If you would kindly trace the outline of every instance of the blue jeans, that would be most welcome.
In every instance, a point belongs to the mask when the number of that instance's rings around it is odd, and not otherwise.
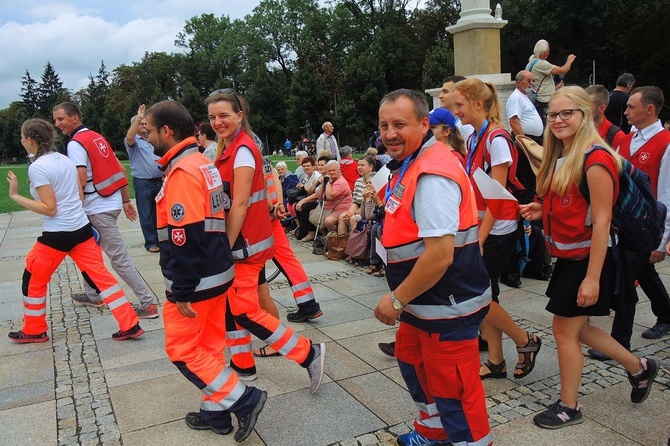
[[[155,197],[159,192],[162,185],[162,181],[157,179],[145,179],[133,178],[133,184],[135,191],[136,204],[138,212],[141,228],[145,241],[145,248],[147,249],[151,247],[158,246],[157,226]]]

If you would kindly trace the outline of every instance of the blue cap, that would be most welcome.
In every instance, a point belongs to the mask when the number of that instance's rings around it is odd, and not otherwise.
[[[452,129],[456,129],[456,118],[448,109],[444,108],[436,108],[429,112],[429,121],[430,125],[444,124]]]

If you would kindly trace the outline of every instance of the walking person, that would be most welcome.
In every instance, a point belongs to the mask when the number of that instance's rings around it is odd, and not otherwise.
[[[201,154],[193,134],[194,121],[184,106],[174,101],[161,101],[147,110],[148,135],[159,158],[158,163],[167,175],[157,202],[160,243],[160,266],[165,279],[167,301],[162,309],[165,328],[165,348],[170,359],[184,376],[204,393],[200,411],[186,413],[185,423],[194,430],[209,430],[224,435],[233,431],[231,412],[238,418],[238,429],[233,438],[238,442],[244,441],[251,433],[267,398],[267,393],[254,387],[247,387],[230,368],[225,366],[224,352],[226,341],[225,319],[227,291],[232,283],[234,273],[232,256],[225,229],[223,185],[217,169],[205,155]]]
[[[493,443],[490,430],[483,386],[478,374],[479,362],[477,335],[479,327],[489,308],[491,290],[479,249],[475,199],[468,178],[456,157],[446,154],[449,148],[436,140],[429,128],[428,106],[423,93],[401,89],[387,94],[381,101],[379,112],[380,135],[394,160],[387,166],[393,172],[386,190],[386,203],[381,242],[386,250],[387,280],[391,291],[381,298],[375,310],[375,317],[386,325],[393,326],[400,322],[396,337],[395,353],[403,379],[420,412],[412,431],[397,438],[400,446],[436,446],[446,440],[458,445],[485,446]]]
[[[489,359],[482,365],[480,373],[482,379],[491,378],[504,378],[508,375],[502,347],[502,333],[506,334],[516,343],[519,360],[515,367],[514,378],[526,377],[534,368],[537,355],[541,347],[541,338],[520,328],[499,303],[498,297],[500,292],[499,283],[500,276],[514,249],[518,239],[518,211],[502,220],[494,218],[473,178],[476,168],[481,168],[504,187],[513,187],[523,190],[515,176],[509,173],[515,171],[513,152],[515,148],[508,133],[501,127],[501,107],[495,86],[474,78],[456,83],[453,98],[456,114],[464,124],[471,124],[475,130],[468,140],[468,154],[466,162],[466,168],[475,192],[479,221],[479,241],[487,271],[491,282],[493,300],[490,310],[481,327],[482,335],[488,341]]]
[[[105,266],[100,247],[95,243],[92,227],[82,207],[82,190],[74,163],[54,149],[54,127],[43,119],[28,119],[21,127],[21,142],[27,152],[34,155],[34,161],[28,169],[32,199],[20,195],[17,176],[12,171],[8,171],[9,198],[27,209],[42,215],[43,232],[27,256],[22,286],[23,294],[24,324],[20,331],[8,333],[9,338],[16,343],[35,343],[48,341],[46,315],[47,288],[52,275],[68,254],[73,259],[84,277],[97,289],[119,324],[120,330],[111,336],[117,341],[140,337],[144,333],[132,308],[119,284]]]
[[[215,163],[221,175],[225,191],[230,199],[230,205],[226,213],[227,234],[232,251],[235,273],[234,281],[229,291],[228,305],[238,327],[229,333],[229,345],[232,355],[231,366],[245,380],[257,379],[256,368],[251,348],[251,332],[282,355],[298,363],[309,372],[311,393],[317,392],[323,378],[326,343],[314,344],[307,338],[299,335],[260,307],[258,291],[259,278],[267,260],[272,259],[274,252],[274,239],[265,185],[260,151],[254,140],[240,97],[230,88],[213,92],[206,100],[210,122],[219,137],[217,156]]]
[[[558,259],[546,292],[549,299],[546,309],[554,314],[552,328],[557,344],[561,385],[560,400],[533,418],[539,427],[554,429],[583,422],[581,407],[577,399],[583,368],[583,355],[580,342],[594,348],[618,362],[626,369],[632,388],[630,399],[634,404],[646,400],[660,364],[652,358],[638,358],[630,352],[604,331],[590,324],[589,317],[608,315],[617,277],[612,251],[617,248],[610,236],[611,230],[612,209],[619,191],[620,157],[606,145],[595,129],[589,95],[580,86],[563,87],[551,97],[547,115],[548,126],[544,136],[545,155],[537,177],[537,194],[544,201],[521,206],[521,216],[527,220],[543,219],[551,255]],[[579,188],[584,181],[587,185],[591,201],[586,201]]]
[[[66,136],[70,138],[67,144],[67,155],[75,163],[84,195],[83,207],[94,228],[98,231],[100,246],[110,260],[114,271],[127,283],[139,300],[139,305],[133,307],[139,318],[158,318],[158,309],[154,298],[136,268],[119,230],[117,221],[122,209],[129,220],[134,221],[137,217],[137,211],[130,199],[128,182],[125,175],[125,169],[117,159],[108,141],[100,134],[83,126],[81,110],[73,103],[64,101],[53,108],[53,117],[56,127]],[[85,280],[83,294],[73,294],[73,299],[77,303],[99,307],[102,303],[102,296]]]

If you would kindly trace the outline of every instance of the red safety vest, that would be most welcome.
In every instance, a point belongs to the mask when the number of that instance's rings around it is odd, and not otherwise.
[[[619,148],[619,154],[623,157],[628,160],[637,168],[641,170],[649,176],[654,196],[657,197],[658,180],[661,161],[670,142],[670,131],[662,129],[636,151],[632,157],[630,154],[630,146],[635,133],[632,132],[624,137]]]
[[[160,265],[165,281],[167,299],[171,302],[182,301],[195,302],[214,298],[226,292],[234,277],[233,260],[226,232],[224,214],[225,202],[220,174],[210,160],[199,152],[195,138],[189,137],[170,149],[158,162],[165,170],[166,174],[163,186],[156,198],[158,236],[161,247],[160,254],[161,258]],[[195,252],[203,254],[197,260],[192,257]]]
[[[263,159],[264,178],[266,185],[267,194],[267,198],[273,206],[278,203],[277,185],[275,184],[272,166],[271,162],[268,156]]]
[[[392,290],[396,289],[409,274],[426,247],[423,240],[418,234],[419,229],[412,216],[412,205],[419,176],[423,174],[439,175],[454,181],[460,186],[462,196],[459,212],[459,224],[456,236],[453,263],[435,285],[410,302],[401,316],[402,321],[427,331],[438,332],[448,331],[451,320],[475,314],[490,303],[491,291],[489,279],[479,248],[477,211],[472,187],[466,174],[456,157],[444,155],[449,151],[443,143],[437,142],[422,149],[407,169],[399,186],[397,174],[388,186],[394,191],[388,201],[383,226],[382,243],[387,253],[387,279]]]
[[[581,193],[578,184],[573,183],[562,197],[550,190],[544,197],[543,208],[543,220],[548,252],[551,256],[566,259],[577,260],[587,258],[590,253],[592,230],[590,218],[590,206]],[[584,171],[595,164],[601,165],[610,171],[614,180],[613,203],[615,202],[619,191],[619,183],[616,165],[613,157],[605,151],[599,150],[587,157]],[[581,181],[587,181],[585,176]]]
[[[91,162],[92,180],[93,185],[97,193],[104,197],[110,196],[118,190],[129,184],[127,179],[113,150],[110,144],[103,136],[96,132],[86,128],[82,128],[73,135],[71,139],[81,144],[86,151]]]
[[[215,164],[219,170],[226,190],[226,182],[229,187],[231,201],[234,195],[234,162],[240,147],[245,146],[249,148],[253,155],[256,167],[254,171],[246,216],[239,235],[232,248],[234,261],[264,262],[272,258],[274,253],[274,240],[268,207],[261,156],[260,151],[254,141],[244,130],[240,130],[219,158],[215,160]]]

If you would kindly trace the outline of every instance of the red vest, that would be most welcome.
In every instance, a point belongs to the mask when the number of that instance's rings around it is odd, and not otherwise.
[[[71,139],[78,142],[83,146],[87,153],[91,163],[92,179],[93,185],[98,194],[104,197],[110,196],[118,190],[129,184],[127,179],[111,146],[107,140],[100,134],[89,129],[83,128],[75,133]]]
[[[274,240],[267,200],[263,170],[263,163],[260,152],[255,142],[244,130],[240,130],[215,163],[221,174],[225,190],[228,183],[229,196],[232,202],[234,195],[234,162],[240,147],[245,146],[250,149],[254,157],[255,165],[247,211],[240,233],[232,248],[234,261],[264,262],[272,258],[274,253]]]
[[[483,218],[483,213],[487,210],[487,205],[476,184],[473,177],[475,171],[479,168],[486,172],[485,164],[491,164],[491,156],[489,150],[492,140],[497,137],[503,137],[508,144],[512,161],[508,168],[507,181],[506,188],[516,196],[518,191],[525,191],[524,187],[516,177],[516,171],[518,164],[518,153],[514,144],[508,132],[504,129],[499,127],[494,128],[489,124],[483,136],[476,146],[471,161],[471,165],[469,173],[471,182],[473,186],[476,198],[477,208],[480,213],[481,218]],[[476,138],[476,130],[469,138]]]
[[[194,137],[189,137],[170,149],[158,162],[165,168],[166,174],[162,188],[156,198],[158,236],[160,244],[160,264],[166,286],[166,297],[171,302],[195,302],[210,299],[225,293],[231,284],[234,276],[233,260],[225,228],[223,187],[219,172],[206,157],[199,152]]]
[[[590,253],[592,230],[592,225],[590,219],[590,206],[581,193],[578,184],[573,183],[562,197],[550,190],[544,197],[543,208],[543,221],[547,242],[547,248],[550,255],[559,258],[575,260],[587,258]],[[613,203],[615,202],[619,191],[619,182],[614,159],[610,154],[601,149],[588,156],[584,171],[595,164],[601,165],[610,171],[614,180]],[[581,181],[587,181],[585,176]]]
[[[623,157],[628,160],[637,168],[641,170],[649,176],[654,196],[657,197],[658,180],[661,161],[670,142],[670,131],[663,129],[656,134],[648,141],[639,148],[633,156],[630,155],[630,148],[632,140],[634,136],[632,132],[624,137],[619,148],[619,154]]]
[[[472,187],[465,172],[455,156],[445,156],[448,150],[440,141],[423,150],[407,169],[399,187],[397,174],[391,181],[392,194],[388,201],[383,226],[382,243],[387,252],[387,279],[391,289],[395,290],[409,274],[425,247],[423,239],[417,235],[419,230],[412,216],[411,210],[419,176],[426,173],[443,176],[456,182],[461,189],[462,198],[459,210],[459,224],[456,236],[453,262],[442,277],[435,285],[412,301],[401,315],[402,321],[427,331],[444,332],[449,330],[451,320],[475,314],[488,305],[491,299],[490,283],[479,249],[477,211]]]

